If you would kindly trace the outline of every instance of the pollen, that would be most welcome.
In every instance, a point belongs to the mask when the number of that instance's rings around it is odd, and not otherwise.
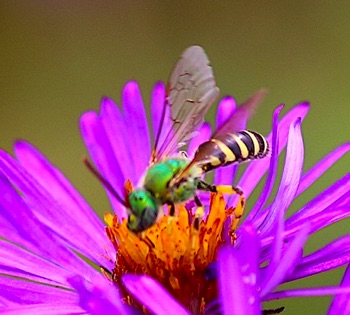
[[[194,224],[194,216],[182,205],[177,206],[177,212],[175,216],[163,215],[156,224],[142,233],[136,234],[128,230],[126,218],[120,222],[116,215],[106,214],[105,218],[107,235],[116,249],[116,256],[115,267],[112,272],[112,279],[121,289],[126,303],[137,307],[145,312],[144,308],[128,294],[122,283],[121,278],[125,273],[140,274],[146,274],[154,278],[160,283],[184,306],[194,314],[204,314],[206,304],[217,297],[217,287],[215,279],[206,279],[205,273],[210,263],[215,262],[219,247],[224,243],[235,243],[235,231],[239,218],[243,212],[244,204],[242,196],[235,207],[226,208],[226,204],[222,194],[213,193],[211,197],[208,215],[202,218],[199,224]]]

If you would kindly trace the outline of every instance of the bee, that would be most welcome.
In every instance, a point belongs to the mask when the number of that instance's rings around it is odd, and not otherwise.
[[[267,140],[259,133],[249,130],[245,130],[246,121],[264,95],[264,91],[259,91],[238,108],[215,133],[210,140],[201,144],[195,152],[194,157],[190,159],[183,155],[173,155],[182,146],[188,142],[203,123],[205,114],[220,94],[207,55],[200,46],[191,46],[185,50],[170,74],[167,86],[167,95],[164,103],[161,122],[157,134],[149,165],[137,188],[126,194],[125,200],[113,193],[122,204],[128,209],[128,229],[136,233],[141,232],[152,226],[157,220],[161,213],[164,205],[170,205],[169,211],[170,215],[175,215],[175,204],[194,199],[197,206],[195,218],[199,224],[199,219],[203,214],[203,207],[197,195],[197,191],[218,192],[243,195],[242,191],[237,187],[225,185],[214,186],[202,180],[204,174],[219,167],[265,157],[268,153],[269,147]],[[171,129],[163,127],[165,119],[171,119]],[[112,192],[113,188],[99,175],[95,174]]]

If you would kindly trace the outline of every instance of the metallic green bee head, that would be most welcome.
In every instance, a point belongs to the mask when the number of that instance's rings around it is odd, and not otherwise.
[[[128,224],[127,225],[128,229],[136,233],[143,231],[152,226],[156,221],[160,206],[156,199],[148,191],[141,189],[137,189],[128,194],[129,208]]]

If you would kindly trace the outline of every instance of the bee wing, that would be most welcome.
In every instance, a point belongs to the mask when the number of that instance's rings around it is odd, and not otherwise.
[[[238,107],[235,111],[212,136],[211,139],[215,138],[216,136],[234,132],[246,129],[247,120],[251,117],[260,103],[267,93],[266,89],[261,89],[254,94],[246,101]],[[196,176],[201,176],[204,172],[202,167],[211,161],[210,157],[212,154],[212,146],[209,144],[211,140],[208,140],[207,145],[201,148],[201,150],[196,152],[193,158],[183,171],[176,176],[173,180],[173,184],[175,185],[183,179],[187,177],[189,173],[194,174],[194,172]]]
[[[237,108],[233,114],[223,123],[221,127],[218,128],[212,136],[213,139],[216,136],[246,129],[246,125],[249,118],[254,114],[257,107],[258,107],[262,100],[267,94],[267,90],[261,89],[254,94],[247,100],[239,106]]]
[[[161,124],[157,135],[153,152],[151,162],[155,162],[165,156],[169,155],[181,146],[187,143],[193,136],[195,132],[204,121],[204,116],[219,94],[219,90],[216,86],[212,68],[209,64],[208,58],[202,47],[197,46],[192,46],[185,50],[170,75],[167,86],[167,95],[164,106]],[[162,128],[165,116],[170,114],[171,128]]]

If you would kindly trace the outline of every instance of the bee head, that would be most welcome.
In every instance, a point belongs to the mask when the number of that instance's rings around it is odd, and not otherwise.
[[[128,221],[127,225],[128,229],[136,233],[143,231],[152,226],[156,221],[160,207],[160,206],[155,197],[149,192],[145,190],[141,189],[134,189],[128,196],[128,203],[129,207],[128,212]]]

